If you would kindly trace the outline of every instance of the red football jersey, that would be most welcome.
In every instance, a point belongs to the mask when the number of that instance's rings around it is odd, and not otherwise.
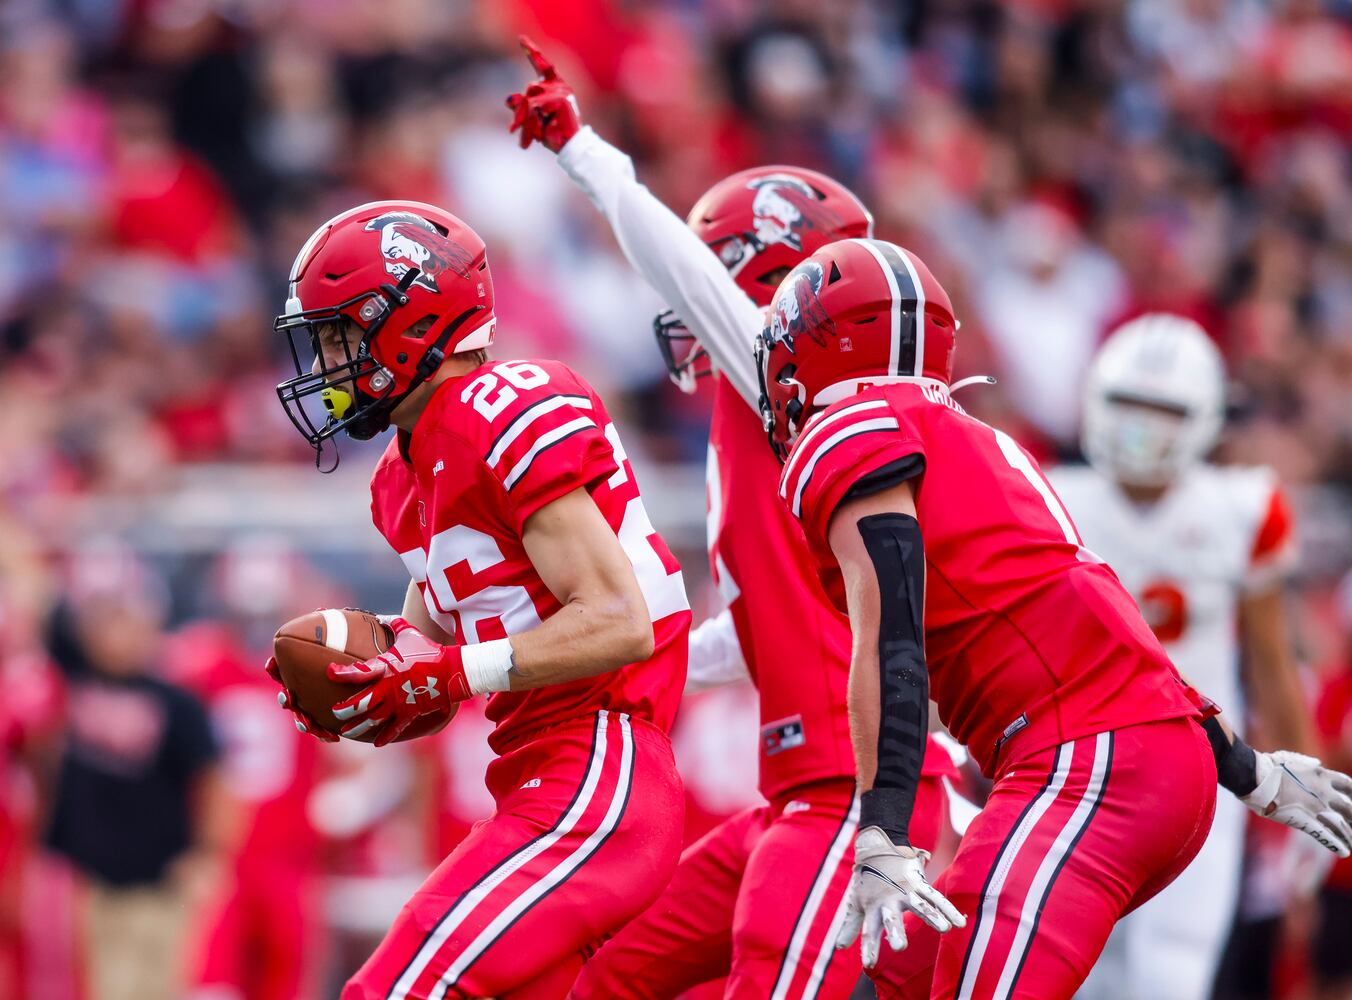
[[[378,463],[371,483],[373,520],[418,584],[431,616],[446,632],[472,644],[530,630],[561,607],[527,558],[521,539],[531,514],[576,488],[587,488],[631,560],[654,626],[655,651],[650,659],[596,676],[530,691],[495,693],[489,697],[486,715],[497,726],[489,743],[498,754],[515,741],[542,728],[602,709],[626,712],[669,730],[684,684],[690,612],[679,565],[650,522],[616,430],[596,392],[566,366],[552,361],[493,361],[439,386],[411,435],[398,434]]]
[[[715,580],[731,612],[741,650],[760,696],[760,793],[768,799],[805,783],[855,774],[847,705],[847,691],[852,642],[848,618],[836,608],[820,582],[803,531],[778,497],[779,464],[768,446],[761,420],[723,375],[718,374],[710,437],[709,490],[710,554]],[[925,757],[925,774],[952,773],[952,758],[933,743]]]
[[[768,799],[806,782],[855,774],[846,699],[851,643],[848,619],[835,609],[818,580],[803,532],[776,495],[779,468],[759,419],[726,378],[719,373],[710,433],[709,483],[710,553],[715,581],[731,612],[741,650],[760,696],[760,792]]]
[[[925,601],[926,650],[933,697],[952,735],[967,745],[985,774],[993,775],[1002,750],[1018,745],[1023,753],[1133,724],[1199,714],[1198,697],[1183,682],[1114,573],[1083,546],[1072,521],[1030,455],[1005,434],[966,414],[943,390],[918,383],[875,387],[826,409],[804,430],[784,467],[779,495],[803,524],[830,593],[845,606],[839,570],[826,537],[833,512],[858,484],[880,484],[910,474],[928,567]]]

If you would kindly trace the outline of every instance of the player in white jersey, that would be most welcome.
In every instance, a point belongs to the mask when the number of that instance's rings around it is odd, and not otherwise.
[[[1291,516],[1285,496],[1270,468],[1221,467],[1204,461],[1220,433],[1224,418],[1224,367],[1218,351],[1197,323],[1174,315],[1150,314],[1126,323],[1109,338],[1095,360],[1088,379],[1082,441],[1091,466],[1060,468],[1049,475],[1089,548],[1107,561],[1136,600],[1179,670],[1242,725],[1248,695],[1267,741],[1298,748],[1309,747],[1308,720],[1286,631],[1282,589],[1295,557]],[[1237,798],[1220,797],[1211,834],[1195,861],[1170,887],[1120,922],[1079,996],[1083,1000],[1206,1000],[1235,913],[1241,871],[1245,811]]]

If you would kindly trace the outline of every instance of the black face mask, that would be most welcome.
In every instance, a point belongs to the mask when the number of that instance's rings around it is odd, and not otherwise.
[[[318,466],[325,442],[342,431],[359,440],[369,439],[388,427],[389,415],[398,401],[393,392],[394,379],[369,352],[371,342],[396,309],[408,304],[407,289],[418,272],[412,269],[404,275],[398,286],[387,284],[337,304],[276,317],[273,330],[286,335],[296,375],[278,384],[277,395],[293,425],[315,451]],[[355,350],[347,337],[342,338],[343,360],[325,367],[319,333],[324,324],[342,325],[352,321],[346,310],[354,310],[366,324]],[[305,363],[303,343],[308,344],[310,354],[321,361],[318,369]],[[371,387],[381,393],[375,396],[358,388],[358,380],[369,378]]]
[[[713,369],[708,353],[673,310],[666,310],[654,316],[653,329],[665,365],[672,381],[685,392],[693,392],[696,380],[712,374]]]

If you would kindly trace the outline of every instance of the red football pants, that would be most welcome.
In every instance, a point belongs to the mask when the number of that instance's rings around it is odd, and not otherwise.
[[[599,950],[583,969],[571,996],[576,1000],[671,998],[696,985],[726,976],[725,997],[752,1000],[849,997],[861,971],[858,949],[838,951],[833,948],[853,864],[853,841],[858,815],[853,779],[837,779],[807,786],[730,818],[687,849],[663,896]],[[923,778],[910,831],[917,844],[930,848],[947,819],[947,800],[938,778]]]
[[[475,828],[429,877],[403,909],[383,942],[343,990],[343,1000],[460,1000],[483,997],[540,1000],[564,998],[586,955],[651,903],[665,887],[678,861],[684,810],[683,792],[667,737],[652,724],[610,711],[560,726],[495,760],[487,770],[487,783],[496,803],[495,815]]]
[[[900,953],[883,947],[875,980],[880,998],[986,1000],[1069,1000],[1093,966],[1116,920],[1160,891],[1188,865],[1205,841],[1215,807],[1216,775],[1212,751],[1200,726],[1190,718],[1141,725],[1075,740],[1004,764],[986,805],[966,831],[954,860],[935,884],[968,920],[965,928],[939,935],[907,914],[908,947]]]

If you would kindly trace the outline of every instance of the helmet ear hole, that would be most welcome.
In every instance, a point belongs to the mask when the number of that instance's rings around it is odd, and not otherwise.
[[[440,317],[430,314],[423,317],[411,325],[403,331],[402,336],[411,339],[419,339],[423,338]]]
[[[842,276],[837,263],[833,259],[827,281],[828,285],[836,282],[841,279]]]

